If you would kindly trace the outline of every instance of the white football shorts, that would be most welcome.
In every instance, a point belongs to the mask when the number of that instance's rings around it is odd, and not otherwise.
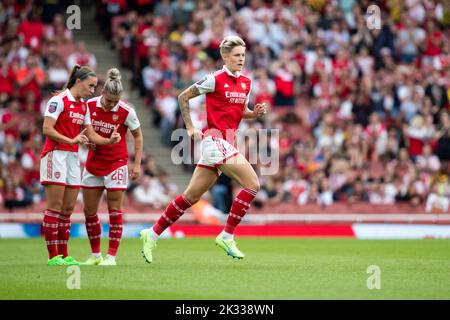
[[[212,136],[208,136],[201,141],[201,157],[197,165],[197,166],[212,170],[218,175],[222,174],[218,168],[222,164],[227,160],[239,154],[238,150],[226,140]]]
[[[54,150],[47,153],[40,161],[40,181],[42,185],[47,185],[51,184],[56,185],[60,185],[73,188],[80,188],[81,182],[81,174],[79,157],[77,152],[58,150]]]
[[[82,180],[82,188],[91,189],[105,189],[113,191],[120,190],[126,190],[128,185],[128,165],[125,165],[118,168],[109,174],[105,176],[94,176],[85,168],[83,173]]]

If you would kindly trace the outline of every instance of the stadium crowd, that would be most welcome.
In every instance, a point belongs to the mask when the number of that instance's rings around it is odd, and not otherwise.
[[[154,124],[161,128],[163,145],[172,146],[171,131],[184,126],[176,101],[177,93],[222,65],[218,51],[219,42],[225,35],[238,34],[247,42],[246,69],[254,79],[250,104],[266,101],[271,107],[270,115],[260,121],[242,123],[241,132],[249,128],[279,129],[279,140],[275,135],[268,137],[271,154],[280,153],[280,171],[275,175],[260,175],[262,188],[255,204],[310,203],[326,206],[336,202],[383,204],[409,203],[415,206],[424,205],[429,212],[435,205],[448,212],[450,192],[449,182],[450,144],[450,34],[450,1],[410,0],[405,1],[303,0],[282,1],[242,0],[206,1],[98,0],[96,8],[98,21],[119,57],[123,68],[129,68],[133,75],[132,85],[145,99],[147,106],[154,114]],[[42,107],[55,89],[64,84],[73,63],[87,64],[95,69],[97,62],[84,43],[74,43],[72,32],[65,27],[64,16],[55,10],[41,10],[30,1],[0,3],[0,186],[3,205],[8,208],[23,206],[42,201],[43,193],[39,181],[39,156],[42,144]],[[145,204],[151,189],[158,189],[158,205],[162,207],[175,190],[148,153],[143,162],[144,178],[130,189],[136,200]],[[230,181],[222,177],[212,191],[214,205],[225,212],[230,202]],[[366,8],[375,3],[381,8],[381,28],[368,29]],[[193,121],[200,127],[205,125],[204,102],[200,97],[191,105]]]
[[[163,143],[171,147],[170,134],[173,129],[183,126],[175,98],[180,91],[222,65],[218,51],[219,42],[225,35],[238,34],[247,42],[246,68],[254,79],[250,106],[263,100],[272,106],[271,115],[263,121],[241,125],[242,133],[249,127],[280,129],[280,140],[272,139],[270,146],[280,152],[280,172],[275,175],[261,176],[262,190],[259,194],[260,204],[290,202],[299,204],[314,203],[324,206],[343,201],[382,204],[409,203],[414,206],[427,204],[427,212],[435,205],[447,211],[450,192],[448,181],[450,150],[449,94],[450,84],[449,2],[412,0],[404,1],[261,1],[179,1],[139,1],[128,6],[123,2],[113,10],[106,4],[98,11],[100,19],[112,40],[124,66],[130,68],[135,75],[134,84],[146,98],[148,106],[155,114],[155,125],[160,125]],[[381,13],[381,28],[369,28],[367,8],[372,4],[378,5]],[[204,101],[200,99],[191,106],[198,127],[205,126]],[[218,184],[211,192],[219,198],[227,193]],[[219,199],[213,199],[219,209],[228,207]]]

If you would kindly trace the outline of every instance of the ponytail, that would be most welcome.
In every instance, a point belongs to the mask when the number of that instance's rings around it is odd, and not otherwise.
[[[83,66],[75,65],[72,70],[70,74],[69,78],[66,84],[64,85],[63,90],[67,89],[71,89],[75,83],[77,79],[84,80],[89,77],[96,77],[96,75],[94,71],[90,68],[86,66]]]

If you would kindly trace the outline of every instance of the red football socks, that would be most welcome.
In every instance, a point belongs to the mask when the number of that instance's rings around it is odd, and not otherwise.
[[[47,248],[49,255],[49,259],[50,259],[58,255],[58,218],[60,214],[59,212],[48,209],[44,211],[43,224],[43,230]]]
[[[64,259],[64,257],[68,256],[68,241],[70,237],[70,231],[71,227],[70,216],[67,216],[60,214],[58,218],[58,254],[62,255]]]
[[[101,227],[98,215],[96,213],[95,215],[86,217],[86,221],[85,222],[87,233],[89,240],[91,248],[91,250],[93,254],[97,254],[101,253],[100,243],[101,239]]]
[[[115,257],[121,240],[123,227],[122,212],[122,211],[115,210],[109,212],[109,219],[110,223],[109,228],[109,243],[108,254]]]
[[[242,189],[239,193],[234,200],[232,204],[228,219],[225,226],[224,231],[230,234],[233,234],[236,227],[241,221],[244,216],[247,212],[249,208],[251,203],[255,197],[257,193],[256,191],[249,189]]]
[[[165,229],[171,225],[182,216],[185,210],[192,206],[184,197],[183,195],[180,195],[174,199],[167,207],[162,215],[157,222],[153,227],[154,232],[159,236]]]

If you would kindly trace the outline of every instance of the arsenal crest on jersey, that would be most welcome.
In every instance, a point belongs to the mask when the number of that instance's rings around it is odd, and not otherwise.
[[[245,83],[241,83],[242,90],[243,88],[245,91],[246,87],[246,84]]]
[[[119,120],[119,115],[115,114],[112,116],[113,121],[116,122],[117,122],[118,118]]]

